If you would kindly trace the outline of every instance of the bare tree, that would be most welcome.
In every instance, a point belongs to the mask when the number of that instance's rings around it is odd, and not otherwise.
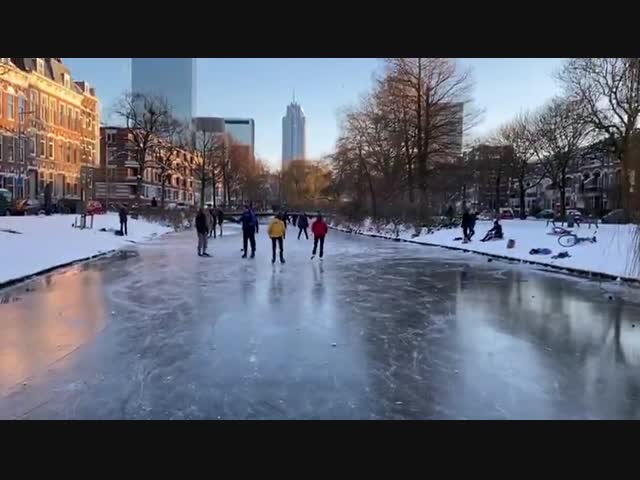
[[[128,133],[128,150],[132,153],[138,168],[137,177],[136,202],[139,203],[142,194],[144,174],[148,168],[152,168],[155,162],[154,154],[156,150],[169,135],[174,127],[174,122],[167,100],[161,97],[137,93],[127,93],[117,102],[114,113],[123,120]]]
[[[583,106],[575,100],[564,98],[554,98],[536,115],[533,129],[535,153],[546,173],[560,193],[561,215],[564,220],[566,213],[566,180],[568,170],[578,164],[580,151],[584,146],[591,132],[589,125],[582,114]]]
[[[400,85],[412,108],[415,121],[415,150],[418,178],[418,184],[424,200],[426,201],[430,163],[457,158],[462,154],[462,135],[477,123],[480,112],[470,107],[471,93],[474,86],[470,70],[461,71],[454,60],[439,58],[387,58],[387,75],[391,81]]]
[[[537,186],[544,179],[544,175],[536,175],[537,169],[535,141],[536,137],[533,130],[534,119],[530,112],[518,115],[511,121],[502,126],[498,131],[497,136],[497,140],[501,143],[511,146],[513,155],[512,159],[511,172],[515,181],[517,182],[520,208],[520,218],[525,220],[526,216],[525,203],[526,191]]]
[[[182,165],[180,159],[182,155],[182,148],[185,143],[184,135],[186,130],[186,126],[177,121],[173,121],[168,130],[155,149],[153,166],[158,172],[159,178],[161,185],[161,207],[164,208],[165,204],[165,199],[166,185],[172,175],[178,172],[178,170]]]
[[[633,134],[637,129],[640,116],[640,58],[575,58],[567,61],[557,76],[564,85],[569,97],[580,102],[587,122],[600,133],[608,137],[612,149],[622,164],[622,204],[627,216],[630,212],[629,180],[630,164],[629,153]]]
[[[205,201],[206,190],[209,185],[212,185],[216,177],[215,171],[216,167],[216,158],[225,142],[222,135],[211,132],[204,128],[198,128],[194,125],[186,134],[187,138],[186,146],[192,155],[192,161],[189,167],[192,176],[199,182],[200,192],[200,207],[204,207]]]

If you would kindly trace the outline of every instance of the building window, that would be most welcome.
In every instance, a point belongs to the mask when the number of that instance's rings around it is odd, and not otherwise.
[[[44,158],[46,157],[46,141],[44,136],[40,134],[39,139],[38,156]]]
[[[70,80],[71,80],[69,75],[65,73],[63,75],[63,81],[65,88],[70,88]]]
[[[42,94],[41,99],[41,120],[45,122],[47,122],[48,114],[48,97]]]
[[[78,131],[80,130],[80,117],[79,110],[76,109],[75,112],[75,130]]]
[[[0,134],[0,161],[2,161],[3,155],[3,141],[4,137]],[[2,184],[0,181],[0,188],[2,188]]]
[[[73,191],[74,195],[78,196],[78,185],[79,184],[75,183],[73,185]]]
[[[20,95],[19,100],[19,118],[20,122],[24,122],[25,118],[26,106],[26,98]]]
[[[60,103],[59,106],[59,125],[61,126],[65,126],[65,105],[62,103]]]
[[[56,100],[50,98],[49,102],[47,122],[53,124],[55,124],[56,120],[56,115],[57,109]]]
[[[64,144],[62,141],[58,141],[58,146],[59,152],[58,157],[57,157],[60,162],[64,161],[65,157],[65,151]]]
[[[44,60],[41,58],[37,58],[36,61],[36,70],[38,74],[43,75],[44,75]]]
[[[54,159],[54,142],[52,137],[49,137],[48,142],[48,158],[53,159]]]
[[[30,110],[34,113],[35,113],[37,118],[39,118],[38,102],[37,100],[38,96],[38,92],[35,90],[31,90],[30,95]]]
[[[29,138],[29,154],[31,157],[35,157],[36,153],[36,140],[33,136]]]
[[[14,95],[8,93],[7,98],[7,102],[8,106],[7,111],[7,117],[10,121],[15,119],[15,114]]]
[[[9,162],[13,162],[14,160],[15,142],[15,138],[13,137],[12,136],[8,142],[7,149],[7,161]]]
[[[71,145],[69,142],[67,145],[67,155],[66,160],[69,164],[71,161]]]
[[[71,129],[73,128],[72,123],[72,110],[69,106],[67,109],[67,128]]]
[[[75,165],[78,161],[78,148],[76,147],[74,147],[73,152],[73,162]]]

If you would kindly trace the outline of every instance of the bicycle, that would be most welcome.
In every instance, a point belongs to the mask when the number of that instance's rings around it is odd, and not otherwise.
[[[579,237],[574,233],[567,233],[562,235],[558,238],[558,242],[561,246],[566,248],[575,246],[580,243],[585,243],[587,242],[592,243],[596,243],[596,236],[590,237]]]

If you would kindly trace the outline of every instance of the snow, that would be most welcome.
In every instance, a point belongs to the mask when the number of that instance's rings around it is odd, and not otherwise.
[[[71,227],[78,215],[29,216],[23,217],[0,217],[0,284],[40,272],[47,269],[128,246],[132,243],[141,242],[172,231],[172,228],[138,219],[128,218],[128,237],[117,237],[113,231],[101,232],[100,228],[115,229],[119,228],[118,214],[110,213],[105,215],[95,215],[93,229],[83,230]],[[9,233],[2,230],[12,230],[21,234]]]
[[[545,220],[501,220],[505,239],[495,241],[479,242],[492,225],[492,221],[477,221],[475,229],[475,235],[470,243],[464,243],[452,239],[462,236],[462,229],[444,229],[429,233],[423,228],[419,236],[415,237],[415,228],[411,226],[399,226],[395,229],[393,225],[377,227],[368,219],[358,225],[344,223],[331,225],[335,228],[349,230],[366,235],[374,235],[411,241],[417,243],[459,248],[473,252],[496,255],[518,260],[532,261],[551,266],[606,274],[624,278],[640,279],[640,273],[633,263],[633,253],[635,249],[634,235],[636,230],[635,225],[602,225],[589,227],[584,224],[571,230],[580,237],[591,237],[595,235],[598,241],[594,244],[583,243],[567,248],[561,247],[558,242],[558,236],[548,234],[551,230],[551,225],[547,226]],[[553,255],[532,255],[528,253],[534,248],[549,248]],[[572,257],[552,260],[551,256],[566,250]],[[515,248],[507,250],[507,242],[510,238],[515,240]]]

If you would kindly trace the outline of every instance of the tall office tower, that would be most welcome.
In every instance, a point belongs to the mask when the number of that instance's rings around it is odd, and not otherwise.
[[[306,119],[303,110],[300,105],[296,102],[294,97],[293,102],[287,106],[287,111],[282,120],[283,135],[282,146],[282,170],[286,169],[287,165],[293,160],[306,159]]]
[[[132,58],[132,84],[131,89],[133,93],[140,93],[164,97],[171,107],[174,115],[185,122],[190,122],[195,115],[196,87],[196,59],[192,58]]]
[[[253,119],[249,118],[224,118],[226,134],[227,133],[232,137],[233,141],[242,145],[249,147],[252,158],[255,154],[255,123]]]

